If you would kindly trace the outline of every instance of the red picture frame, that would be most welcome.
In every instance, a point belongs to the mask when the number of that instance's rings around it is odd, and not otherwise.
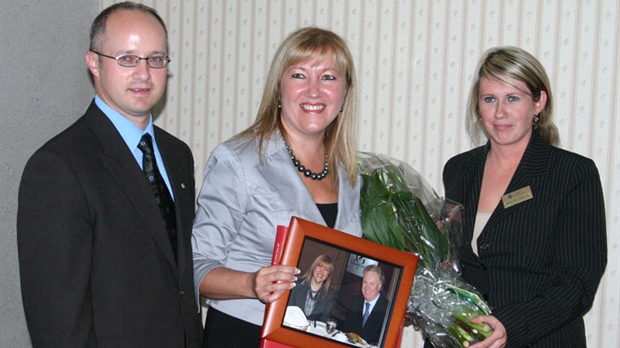
[[[387,267],[390,274],[390,289],[386,295],[389,300],[389,308],[385,316],[382,331],[381,338],[376,347],[396,347],[399,341],[406,308],[418,262],[418,257],[411,253],[400,251],[314,223],[297,217],[293,217],[289,226],[287,238],[282,251],[280,264],[300,267],[300,260],[304,254],[311,254],[318,244],[322,249],[331,248],[340,254],[346,254],[350,260],[372,260],[379,263],[383,268]],[[308,347],[356,347],[353,343],[339,341],[299,330],[283,325],[284,318],[288,302],[290,291],[287,291],[279,300],[267,306],[261,335],[263,342],[263,347],[275,346]]]

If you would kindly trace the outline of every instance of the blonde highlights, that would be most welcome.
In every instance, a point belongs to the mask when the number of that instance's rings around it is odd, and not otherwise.
[[[323,265],[328,266],[330,270],[329,274],[323,282],[321,287],[324,291],[324,297],[327,297],[330,289],[331,283],[331,277],[334,266],[334,262],[331,257],[325,254],[320,254],[314,261],[311,266],[304,274],[301,278],[302,283],[312,284],[311,283],[313,276],[314,270],[318,265],[322,263]]]
[[[507,86],[518,88],[508,81],[512,79],[523,82],[528,88],[524,93],[531,95],[534,101],[540,100],[541,92],[546,92],[547,100],[543,109],[537,116],[539,121],[533,123],[533,129],[538,131],[551,145],[559,145],[559,133],[552,119],[553,103],[553,97],[550,87],[550,83],[544,68],[538,60],[526,51],[518,47],[504,46],[489,49],[481,57],[473,79],[468,100],[466,116],[467,129],[471,139],[477,145],[481,143],[481,135],[488,136],[480,120],[480,115],[478,104],[480,80],[484,77]]]
[[[314,27],[306,27],[298,30],[289,35],[280,46],[276,53],[272,62],[255,122],[239,135],[259,138],[259,157],[263,160],[263,150],[265,140],[269,139],[276,130],[280,130],[285,140],[288,136],[281,124],[281,113],[279,106],[281,91],[279,81],[288,67],[317,58],[316,64],[320,64],[326,57],[331,57],[338,67],[340,73],[345,79],[347,90],[341,112],[327,128],[325,132],[325,146],[328,157],[328,164],[332,172],[331,179],[334,185],[338,185],[338,164],[342,164],[348,173],[348,180],[352,187],[356,187],[357,181],[356,149],[355,140],[356,86],[355,70],[352,56],[344,40],[336,34],[330,31]]]

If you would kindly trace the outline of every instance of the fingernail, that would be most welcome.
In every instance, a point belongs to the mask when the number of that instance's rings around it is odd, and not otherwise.
[[[296,274],[300,274],[301,272],[301,270],[296,268],[295,273]]]

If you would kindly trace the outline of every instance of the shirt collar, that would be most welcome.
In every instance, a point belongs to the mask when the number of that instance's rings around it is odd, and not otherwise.
[[[145,133],[149,133],[153,139],[155,139],[152,119],[152,115],[149,115],[149,121],[144,131],[141,129],[128,119],[113,109],[108,105],[97,95],[95,97],[95,103],[110,120],[113,124],[129,148],[132,149],[136,148],[141,138]]]
[[[370,301],[366,301],[365,299],[365,303],[370,303],[371,307],[375,307],[374,306],[378,300],[381,295],[380,294],[380,293],[375,297],[376,298]]]

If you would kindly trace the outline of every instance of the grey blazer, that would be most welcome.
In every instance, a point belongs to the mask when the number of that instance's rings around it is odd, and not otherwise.
[[[277,225],[289,225],[291,217],[295,216],[323,225],[327,225],[292,162],[279,132],[266,142],[263,163],[258,158],[258,139],[236,137],[218,146],[211,155],[205,170],[204,183],[197,200],[198,209],[194,223],[192,240],[196,294],[201,280],[211,269],[222,266],[241,271],[254,272],[261,267],[270,265]],[[351,187],[347,178],[348,174],[343,167],[339,167],[339,183],[338,214],[335,229],[357,236],[362,236],[359,203],[360,179],[355,187]],[[257,325],[262,325],[265,305],[254,298],[222,301],[211,300],[210,305],[222,312]]]

